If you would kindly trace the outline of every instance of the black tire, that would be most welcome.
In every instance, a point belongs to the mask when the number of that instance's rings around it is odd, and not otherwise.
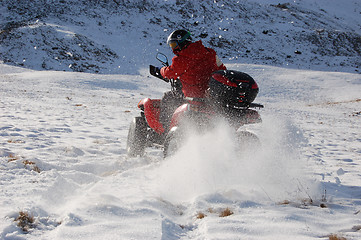
[[[164,147],[163,154],[164,158],[171,156],[179,149],[181,140],[181,136],[180,136],[178,128],[174,128],[176,129],[171,130],[167,135],[164,142]]]
[[[131,123],[129,128],[127,140],[127,155],[130,157],[143,156],[145,151],[147,136],[147,125],[145,119],[142,117],[135,117]]]

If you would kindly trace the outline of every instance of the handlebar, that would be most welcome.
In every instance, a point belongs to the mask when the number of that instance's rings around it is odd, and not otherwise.
[[[163,80],[164,81],[168,83],[169,81],[169,79],[163,77],[160,72],[160,69],[152,65],[149,65],[149,70],[151,75]]]
[[[250,103],[249,106],[251,108],[263,108],[265,107],[261,104],[255,103]]]

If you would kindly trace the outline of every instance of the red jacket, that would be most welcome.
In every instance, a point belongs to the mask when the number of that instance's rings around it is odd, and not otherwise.
[[[204,97],[205,92],[208,87],[208,82],[213,72],[219,70],[226,70],[226,68],[222,62],[218,58],[215,51],[212,49],[204,47],[201,41],[196,42],[192,43],[184,49],[177,53],[178,54],[172,58],[172,63],[169,67],[165,67],[161,68],[161,75],[166,78],[171,79],[180,79],[182,84],[182,88],[183,94],[187,97]]]

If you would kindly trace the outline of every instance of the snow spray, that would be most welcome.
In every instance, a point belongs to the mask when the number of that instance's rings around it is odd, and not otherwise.
[[[237,191],[237,197],[243,198],[237,200],[261,200],[270,201],[294,200],[294,198],[306,198],[313,194],[313,189],[304,168],[304,162],[297,149],[304,140],[299,130],[286,121],[266,117],[259,129],[254,130],[260,139],[260,145],[251,145],[246,142],[240,143],[236,141],[236,132],[221,120],[215,129],[203,134],[192,134],[174,156],[165,159],[159,170],[159,185],[161,198],[171,201],[189,201],[201,195]],[[243,147],[239,148],[241,143]]]

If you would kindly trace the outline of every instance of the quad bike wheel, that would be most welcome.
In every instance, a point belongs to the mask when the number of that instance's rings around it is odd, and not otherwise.
[[[164,158],[174,155],[174,153],[178,150],[180,146],[180,142],[182,141],[181,134],[179,134],[179,129],[177,128],[175,128],[170,131],[169,132],[166,137],[164,143],[164,147],[163,154]]]
[[[147,125],[145,119],[142,117],[135,117],[131,123],[129,128],[127,140],[127,155],[130,157],[143,156],[146,147],[147,131]]]
[[[238,145],[239,145],[241,151],[247,150],[251,148],[254,149],[259,149],[261,146],[261,142],[256,134],[253,133],[248,131],[238,131],[237,134]]]

